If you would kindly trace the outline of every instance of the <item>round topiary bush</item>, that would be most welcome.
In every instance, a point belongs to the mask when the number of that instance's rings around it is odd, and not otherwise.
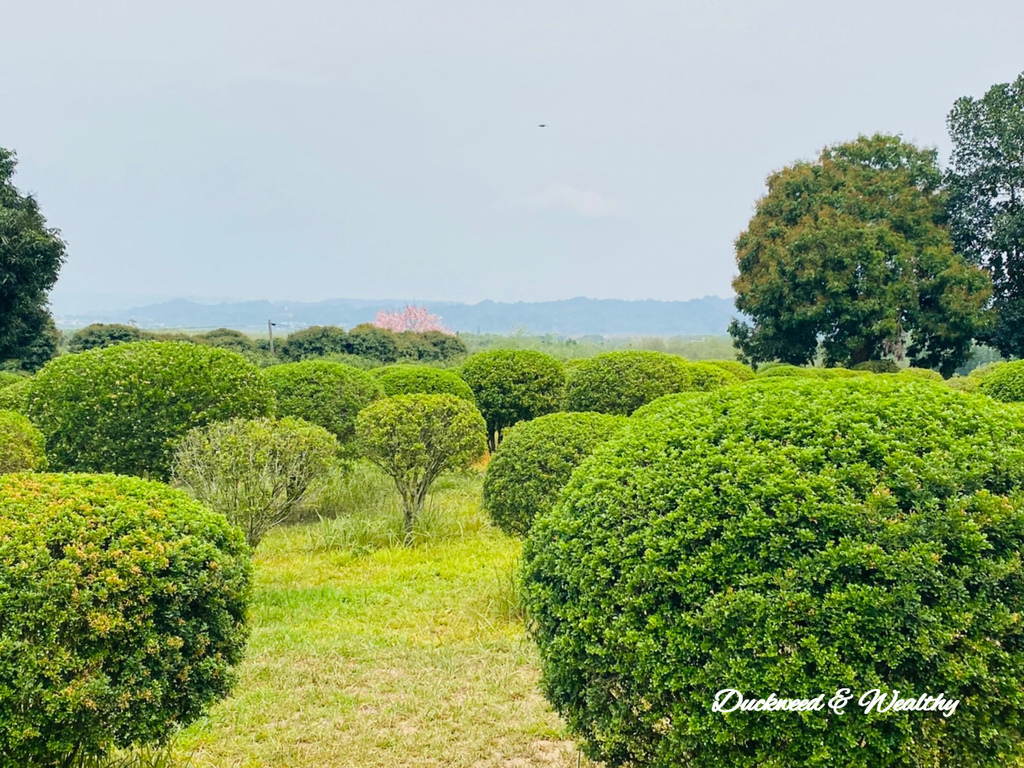
[[[730,373],[739,381],[747,381],[753,379],[756,375],[752,368],[736,360],[707,360],[706,363],[720,368]]]
[[[462,377],[471,388],[476,402],[487,424],[489,450],[494,451],[501,440],[503,431],[517,423],[559,410],[565,385],[565,372],[558,360],[546,354],[531,350],[495,350],[471,355],[465,362],[461,370]]]
[[[273,394],[256,367],[234,352],[183,342],[140,342],[121,344],[57,358],[46,365],[31,381],[26,414],[46,436],[48,455],[55,469],[73,471],[100,471],[167,479],[175,441],[194,427],[234,417],[256,417],[273,413]]]
[[[897,375],[912,379],[936,381],[943,383],[944,379],[941,374],[933,370],[914,367],[909,367],[899,371]]]
[[[42,433],[24,416],[14,411],[0,410],[0,474],[44,469],[46,465],[45,446],[45,439]]]
[[[149,339],[153,335],[135,327],[116,323],[112,324],[95,323],[78,330],[69,339],[68,346],[70,353],[76,353],[111,346],[117,344],[135,342]]]
[[[26,413],[28,404],[28,398],[33,379],[27,378],[23,378],[17,382],[4,387],[0,387],[0,410],[9,410],[21,413]]]
[[[450,394],[472,402],[474,401],[473,393],[469,386],[455,371],[419,365],[395,365],[374,369],[371,373],[383,389],[386,395],[391,396],[407,394]]]
[[[20,383],[26,380],[26,377],[20,375],[12,372],[0,370],[0,389],[16,384]]]
[[[488,466],[483,486],[483,503],[492,520],[502,530],[511,535],[526,536],[536,517],[550,509],[572,472],[595,448],[627,424],[626,417],[596,413],[554,413],[521,423],[510,429]]]
[[[830,381],[769,380],[714,391],[671,413],[634,421],[575,471],[554,509],[536,521],[524,549],[524,600],[541,654],[544,691],[592,756],[611,766],[855,766],[1010,765],[1021,756],[1024,656],[1024,417],[1013,409],[939,387],[889,376]],[[906,699],[939,694],[961,702],[955,713],[899,711],[865,713],[857,701],[873,688]],[[823,711],[712,711],[717,693],[732,688],[748,699],[823,699]],[[833,714],[826,703],[842,688],[855,696],[843,715]]]
[[[344,455],[351,455],[355,431],[355,421],[359,412],[375,400],[384,396],[382,388],[368,372],[340,363],[317,360],[305,361],[274,366],[264,369],[264,376],[276,394],[278,415],[302,419],[325,428],[337,437]]]
[[[0,477],[0,768],[79,764],[70,761],[104,753],[110,747],[161,740],[201,716],[209,706],[229,693],[247,638],[246,612],[251,586],[249,551],[239,530],[183,493],[155,482],[107,475],[17,474]]]
[[[724,386],[737,383],[743,380],[727,370],[708,361],[687,362],[687,369],[689,377],[688,390],[703,391],[709,391]]]
[[[978,375],[981,381],[978,390],[984,394],[997,400],[1005,402],[1024,402],[1024,360],[999,364],[988,369]]]
[[[571,372],[566,387],[565,401],[567,411],[595,412],[628,415],[641,406],[667,394],[710,387],[710,382],[702,386],[702,381],[696,378],[690,365],[681,357],[660,352],[631,350],[604,353],[579,363]]]
[[[663,396],[637,409],[629,418],[635,420],[658,416],[672,412],[683,406],[689,407],[695,399],[701,399],[706,393],[705,392],[690,392],[676,393]]]

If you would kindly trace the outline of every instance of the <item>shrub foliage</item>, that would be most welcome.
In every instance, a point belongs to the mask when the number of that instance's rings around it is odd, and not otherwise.
[[[627,423],[625,417],[594,413],[556,413],[518,424],[510,429],[488,466],[483,487],[484,506],[496,525],[510,535],[526,536],[536,517],[550,509],[575,467],[591,454],[595,447],[609,438]]]
[[[174,481],[213,510],[224,514],[244,531],[248,545],[256,547],[268,531],[286,520],[292,511],[305,499],[311,483],[326,473],[336,458],[338,447],[336,438],[324,428],[296,419],[237,419],[213,424],[190,431],[176,448],[173,469]]]
[[[524,551],[525,600],[541,655],[545,693],[594,756],[610,766],[836,766],[1009,765],[1022,755],[1020,707],[1024,704],[1024,568],[1019,554],[1024,544],[1024,418],[1005,407],[923,382],[877,376],[838,381],[771,380],[718,390],[654,417],[635,420],[574,473],[554,510],[536,521]],[[859,695],[876,688],[914,698],[928,693],[962,701],[948,720],[933,712],[784,712],[715,714],[710,706],[717,692],[728,687],[752,698],[811,698],[846,687]]]
[[[487,424],[489,449],[493,451],[500,442],[504,430],[520,421],[528,420],[559,410],[565,383],[565,374],[561,364],[554,358],[544,353],[531,350],[494,350],[471,355],[462,366],[462,376],[472,390],[477,404]]]
[[[0,474],[44,469],[46,465],[45,448],[45,439],[41,432],[24,416],[14,411],[0,410]]]
[[[382,387],[386,395],[391,396],[406,394],[450,394],[473,402],[473,393],[468,384],[454,371],[429,367],[424,365],[396,365],[376,369],[371,373]]]
[[[101,754],[108,748],[165,739],[177,728],[196,720],[210,704],[227,695],[233,681],[232,667],[240,661],[247,635],[246,615],[251,579],[248,550],[238,529],[185,494],[154,482],[116,476],[21,474],[0,477],[0,768],[71,764],[71,758]]]
[[[382,396],[384,391],[369,373],[341,363],[317,360],[306,360],[301,362],[273,366],[264,370],[264,375],[276,394],[278,415],[298,418],[325,428],[337,437],[343,453],[351,454],[355,431],[355,422],[358,412]]]
[[[1015,361],[995,365],[978,373],[976,378],[980,379],[979,390],[990,397],[1003,402],[1024,402],[1024,361]]]
[[[448,394],[410,394],[384,399],[369,406],[359,414],[356,429],[362,454],[392,478],[402,499],[406,544],[411,544],[415,519],[421,510],[428,491],[436,478],[446,472],[464,468],[484,454],[486,447],[486,425],[478,410],[464,399]]]
[[[34,377],[28,393],[27,414],[47,437],[47,452],[56,470],[112,472],[165,479],[169,476],[173,443],[194,427],[234,417],[258,417],[273,411],[273,393],[261,378],[258,369],[236,353],[195,344],[175,342],[137,342],[112,346],[55,359]]]

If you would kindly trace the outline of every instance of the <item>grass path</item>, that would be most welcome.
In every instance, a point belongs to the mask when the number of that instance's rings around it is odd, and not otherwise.
[[[512,606],[511,576],[520,545],[484,526],[466,536],[412,548],[392,547],[357,556],[344,551],[314,549],[316,524],[279,529],[262,544],[256,558],[257,587],[253,615],[253,632],[234,696],[184,733],[178,743],[197,768],[237,766],[337,767],[454,766],[576,766],[577,752],[537,689],[537,657]]]

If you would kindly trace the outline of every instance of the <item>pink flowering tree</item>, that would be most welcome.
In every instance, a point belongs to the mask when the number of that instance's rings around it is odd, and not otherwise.
[[[416,332],[437,331],[448,334],[452,333],[448,328],[444,326],[440,317],[429,312],[426,307],[407,305],[403,311],[392,311],[382,310],[378,312],[374,322],[374,326],[396,332],[412,331]]]

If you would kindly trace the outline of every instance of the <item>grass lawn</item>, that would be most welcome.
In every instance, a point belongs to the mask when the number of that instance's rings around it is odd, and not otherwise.
[[[358,496],[376,509],[341,512],[336,521],[299,524],[274,531],[260,546],[255,559],[257,582],[253,611],[253,631],[234,695],[181,735],[177,751],[195,766],[381,767],[408,766],[577,766],[578,753],[538,690],[538,658],[519,617],[514,581],[520,544],[488,526],[480,507],[480,474],[447,479],[430,500],[416,547],[392,545],[398,512],[380,479],[365,474],[348,485],[363,486]]]

